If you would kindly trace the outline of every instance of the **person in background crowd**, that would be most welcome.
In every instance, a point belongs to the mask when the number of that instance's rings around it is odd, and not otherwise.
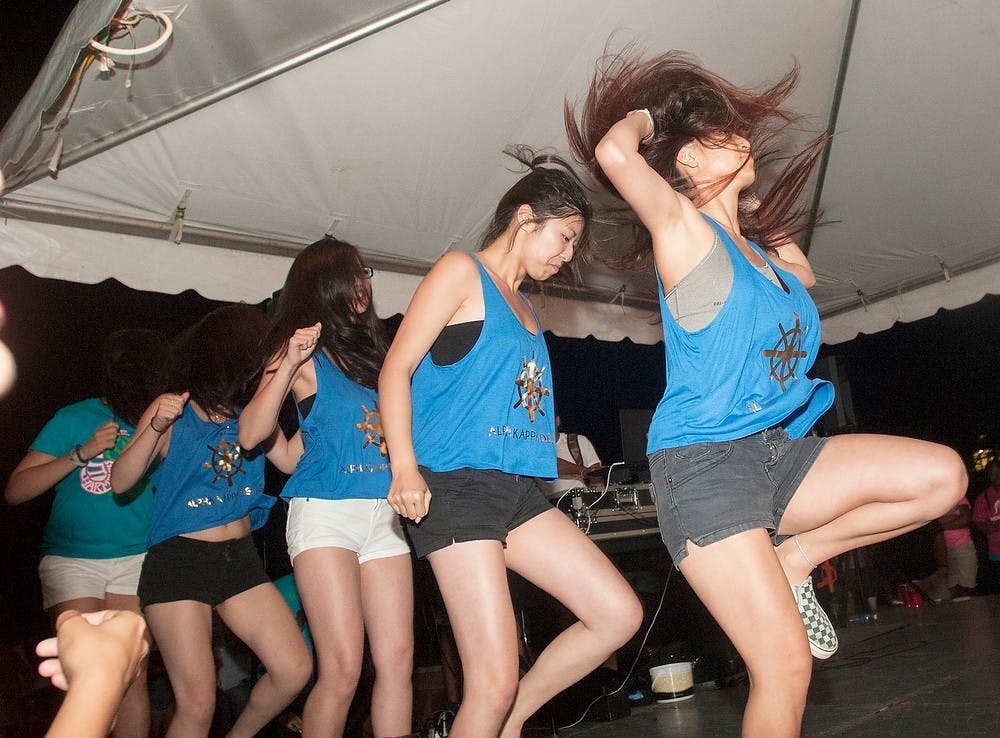
[[[382,441],[377,382],[386,348],[382,325],[372,306],[371,269],[365,266],[356,247],[328,236],[306,247],[296,258],[289,272],[264,346],[270,358],[256,394],[243,413],[240,435],[243,444],[253,444],[273,433],[283,401],[292,392],[306,449],[281,494],[290,501],[287,528],[288,549],[318,658],[318,678],[306,701],[303,717],[304,735],[342,735],[361,671],[366,632],[376,672],[370,710],[375,736],[408,735],[412,722],[413,590],[411,554],[398,517],[386,500],[390,481],[388,458]]]
[[[556,441],[557,469],[559,477],[551,483],[549,495],[560,495],[564,492],[575,487],[585,486],[593,487],[602,481],[592,475],[601,465],[601,460],[589,439],[581,434],[561,432],[561,417],[557,414],[555,419],[557,436]]]
[[[15,360],[8,346],[0,340],[0,397],[5,396],[15,382],[17,373]],[[6,321],[6,312],[1,302],[0,304],[0,329],[4,328]],[[0,178],[0,190],[2,190],[2,178]]]
[[[966,600],[975,593],[978,568],[978,559],[970,528],[972,509],[968,497],[963,497],[949,512],[937,519],[940,529],[935,536],[935,558],[938,568],[933,574],[917,583],[921,591],[935,601],[947,600],[957,602]]]
[[[972,520],[974,528],[987,538],[987,579],[984,583],[985,594],[995,594],[1000,592],[1000,459],[993,459],[986,466],[985,473],[988,485],[986,490],[976,499],[973,511]]]
[[[524,722],[549,699],[593,670],[632,636],[641,622],[641,605],[625,580],[592,541],[546,501],[533,479],[556,477],[554,413],[546,343],[535,313],[519,289],[525,277],[541,281],[554,276],[587,241],[591,206],[577,179],[556,159],[520,154],[530,171],[501,198],[478,253],[450,252],[440,259],[418,287],[385,360],[379,383],[383,428],[393,466],[389,504],[405,518],[417,556],[428,558],[440,588],[454,632],[463,669],[464,696],[450,734],[456,738],[519,737]],[[518,637],[507,577],[508,567],[557,599],[580,620],[558,635],[518,682]]]
[[[146,405],[164,388],[169,343],[160,331],[129,329],[110,334],[103,344],[101,395],[64,407],[45,425],[11,475],[5,490],[5,501],[12,505],[24,503],[55,487],[55,497],[43,535],[39,573],[42,585],[43,605],[54,625],[62,611],[95,612],[106,609],[140,611],[137,585],[147,546],[147,534],[153,502],[148,476],[139,477],[119,496],[111,492],[110,475],[117,458],[134,434],[134,426]],[[114,735],[145,737],[149,729],[149,702],[144,670],[126,691]]]
[[[112,490],[121,494],[158,463],[151,479],[156,491],[149,533],[149,550],[141,571],[138,593],[148,624],[160,651],[175,696],[176,710],[167,733],[170,738],[208,735],[215,707],[216,673],[212,647],[212,610],[257,655],[267,672],[255,684],[247,704],[228,736],[253,736],[295,698],[311,676],[312,662],[295,619],[266,573],[249,534],[265,522],[274,499],[264,493],[264,454],[281,470],[290,473],[303,448],[297,434],[290,443],[277,428],[260,447],[242,448],[237,441],[240,411],[252,394],[261,365],[259,342],[268,324],[263,311],[247,305],[232,305],[214,310],[186,332],[175,344],[172,388],[180,391],[160,395],[145,410],[127,447],[123,450],[111,472]]]
[[[827,659],[837,648],[836,632],[815,599],[810,573],[818,561],[910,531],[950,510],[966,489],[965,465],[952,449],[916,440],[872,435],[843,435],[825,439],[805,435],[834,399],[832,385],[806,377],[820,343],[819,314],[806,289],[815,283],[814,271],[792,238],[812,221],[792,209],[827,139],[822,136],[793,157],[764,198],[753,196],[755,160],[767,157],[767,140],[795,117],[780,106],[796,86],[797,70],[759,92],[736,87],[678,51],[643,60],[628,49],[602,58],[577,120],[570,105],[565,106],[567,130],[573,152],[603,186],[626,201],[641,223],[634,250],[619,261],[620,266],[654,269],[659,290],[667,369],[665,391],[650,426],[647,446],[661,535],[676,565],[743,656],[752,684],[743,720],[743,735],[798,736],[812,669],[810,654]]]

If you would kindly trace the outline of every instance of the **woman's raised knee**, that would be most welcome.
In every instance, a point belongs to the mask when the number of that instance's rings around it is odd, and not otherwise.
[[[935,450],[932,468],[928,475],[928,503],[931,508],[929,517],[932,519],[946,514],[966,493],[968,485],[968,478],[965,464],[957,452],[947,446],[938,446]]]

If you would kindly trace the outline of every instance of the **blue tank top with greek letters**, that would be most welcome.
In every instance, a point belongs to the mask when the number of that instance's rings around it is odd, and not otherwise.
[[[252,530],[265,524],[275,498],[264,493],[264,453],[259,449],[243,450],[238,443],[238,420],[229,419],[219,424],[201,419],[189,403],[172,426],[169,446],[166,457],[150,478],[154,491],[152,517],[148,538],[149,546],[178,535],[197,532],[238,520],[249,514]]]
[[[418,463],[436,472],[451,471],[465,467],[547,478],[556,477],[555,432],[550,363],[546,345],[540,326],[537,335],[530,332],[519,321],[478,259],[473,255],[478,268],[485,309],[483,326],[477,341],[464,357],[449,365],[436,365],[429,352],[422,360],[412,378],[413,440]]]
[[[729,253],[734,269],[733,285],[722,308],[707,326],[690,332],[680,327],[670,312],[657,274],[665,347],[667,374],[666,389],[657,407],[648,434],[647,453],[702,442],[726,441],[742,438],[779,424],[794,438],[802,437],[833,402],[834,390],[829,381],[807,378],[821,341],[819,315],[813,301],[800,281],[792,274],[777,267],[755,243],[749,245],[767,261],[788,289],[788,293],[767,279],[744,256],[724,228],[707,216],[703,216],[716,232]]]
[[[317,391],[312,406],[305,418],[299,411],[300,427],[305,450],[282,493],[283,498],[303,497],[326,499],[377,499],[386,497],[392,479],[378,411],[377,391],[358,384],[347,377],[321,348],[312,357],[316,375]]]

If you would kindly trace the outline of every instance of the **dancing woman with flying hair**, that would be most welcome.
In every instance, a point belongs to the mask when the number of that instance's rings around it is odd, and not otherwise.
[[[519,737],[523,723],[550,698],[589,673],[632,636],[641,622],[641,606],[625,580],[594,544],[541,494],[533,477],[556,478],[554,407],[549,385],[550,367],[544,336],[533,309],[519,289],[524,279],[546,280],[556,274],[588,240],[591,205],[575,176],[555,157],[532,157],[522,150],[521,161],[531,169],[501,198],[478,253],[448,252],[436,263],[417,289],[387,355],[380,377],[382,420],[393,466],[389,502],[405,518],[416,553],[430,561],[451,621],[463,669],[464,697],[450,734],[456,738]],[[578,619],[540,654],[519,682],[517,629],[505,570],[509,568],[562,602]]]
[[[760,201],[752,193],[758,161],[770,155],[769,143],[797,117],[781,107],[797,82],[797,68],[759,92],[736,87],[678,51],[644,60],[628,49],[602,59],[579,111],[566,104],[566,124],[572,151],[599,182],[629,205],[641,223],[633,250],[617,263],[634,269],[653,267],[657,279],[666,353],[666,388],[650,426],[647,446],[661,534],[674,562],[738,649],[750,673],[751,687],[743,724],[743,735],[795,735],[799,733],[811,671],[811,657],[829,658],[837,649],[837,635],[815,599],[810,574],[818,561],[905,533],[947,512],[965,491],[965,469],[957,453],[943,446],[905,438],[857,434],[824,439],[806,435],[814,422],[834,402],[831,384],[806,377],[820,343],[819,313],[806,290],[816,282],[808,260],[792,238],[815,223],[795,203],[826,141],[822,136],[793,156]]]

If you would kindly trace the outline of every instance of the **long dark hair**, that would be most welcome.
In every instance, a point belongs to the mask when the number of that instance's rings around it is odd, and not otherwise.
[[[770,189],[760,197],[762,203],[756,211],[739,213],[741,233],[770,251],[784,240],[815,227],[819,215],[796,203],[829,138],[825,133],[813,139],[804,149],[789,157],[777,157],[776,138],[801,117],[781,107],[798,82],[798,66],[794,67],[778,81],[759,91],[742,89],[700,66],[692,57],[674,50],[643,62],[631,46],[616,54],[606,53],[599,61],[577,121],[575,107],[567,101],[564,107],[565,124],[572,153],[603,187],[620,197],[594,157],[595,148],[609,129],[632,109],[649,109],[656,126],[653,138],[639,146],[639,153],[676,191],[699,203],[690,181],[677,168],[677,157],[683,146],[696,139],[710,146],[729,135],[741,135],[749,141],[758,166],[771,159],[784,158],[788,161]],[[618,262],[638,266],[647,263],[653,247],[647,230],[638,228],[635,248]],[[707,200],[723,189],[735,174],[709,187]]]
[[[267,357],[283,353],[290,338],[296,329],[322,323],[320,347],[326,350],[344,373],[353,381],[368,388],[376,388],[379,374],[387,349],[384,327],[373,309],[370,282],[364,275],[364,265],[357,248],[349,243],[327,236],[304,248],[295,259],[289,271],[264,343]],[[363,305],[365,310],[359,312],[358,307]]]
[[[502,195],[479,247],[484,248],[502,235],[510,224],[520,206],[526,204],[532,208],[534,216],[531,222],[537,224],[547,220],[581,216],[584,222],[583,228],[578,237],[575,252],[579,254],[584,252],[589,244],[593,209],[585,188],[569,164],[560,157],[550,154],[537,154],[527,146],[513,146],[503,151],[530,171]]]
[[[111,333],[105,340],[102,350],[101,396],[117,417],[134,426],[146,408],[166,387],[170,351],[168,339],[162,331],[149,329],[123,329]]]
[[[235,304],[217,308],[180,334],[174,343],[170,388],[175,391],[188,391],[191,398],[207,412],[232,416],[251,399],[255,391],[262,363],[261,339],[268,327],[267,315],[260,308],[245,304]]]

